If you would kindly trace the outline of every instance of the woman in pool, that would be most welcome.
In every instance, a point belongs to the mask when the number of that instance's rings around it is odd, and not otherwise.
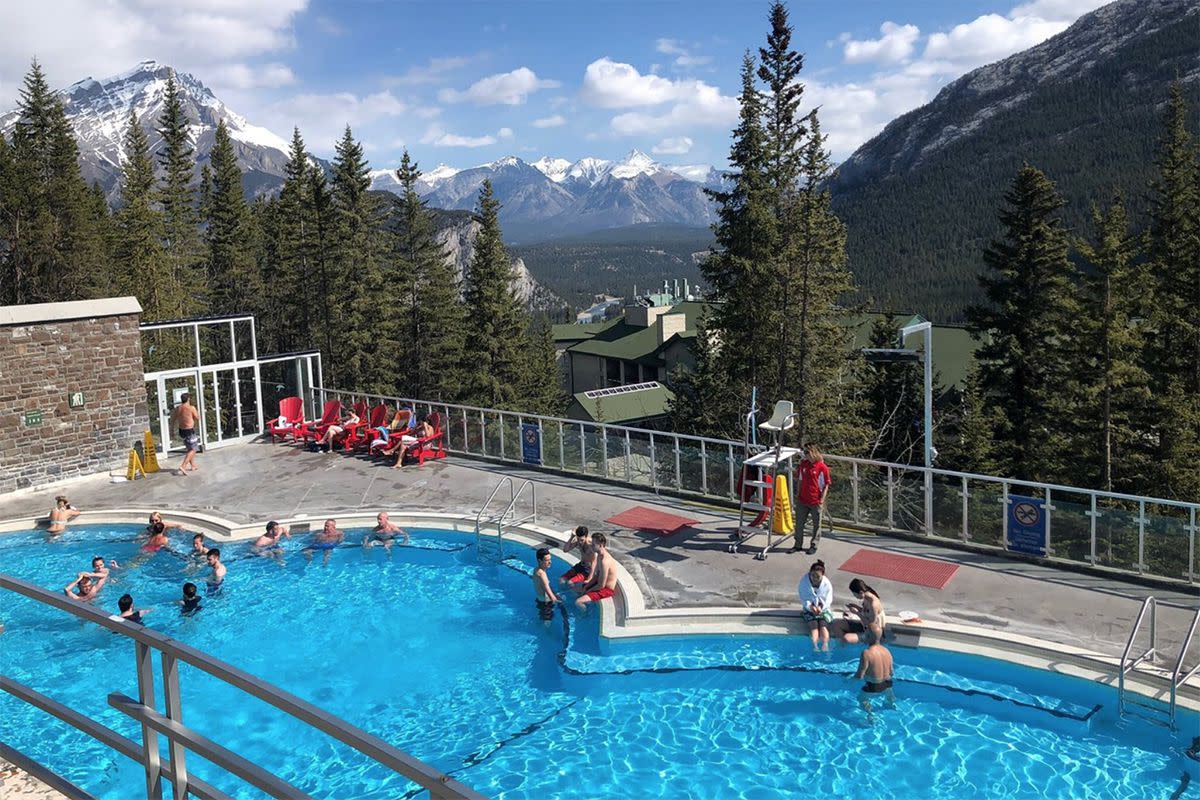
[[[165,532],[166,528],[163,522],[159,521],[148,526],[149,539],[142,546],[142,551],[147,552],[156,552],[169,544],[169,540]]]
[[[49,534],[61,534],[69,522],[77,517],[82,512],[73,507],[66,496],[56,496],[56,506],[49,512]]]
[[[873,631],[876,641],[882,641],[885,622],[884,606],[877,592],[863,581],[855,577],[849,585],[849,589],[860,602],[847,604],[846,608],[858,616],[859,620],[852,620],[845,616],[834,623],[831,629],[831,634],[849,644],[857,643],[867,630]]]
[[[183,528],[181,524],[173,522],[165,522],[162,516],[161,512],[155,511],[150,514],[146,531],[148,536],[153,536],[160,527],[164,531],[170,529],[178,529]]]
[[[822,560],[818,560],[811,565],[808,575],[800,580],[799,593],[802,609],[802,619],[807,623],[812,641],[815,650],[829,651],[829,626],[833,619],[831,609],[833,601],[832,584],[825,575],[825,566]]]

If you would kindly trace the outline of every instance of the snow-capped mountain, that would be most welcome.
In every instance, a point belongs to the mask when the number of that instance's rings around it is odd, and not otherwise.
[[[427,173],[423,173],[417,183],[417,189],[420,194],[424,195],[436,188],[443,181],[457,174],[460,170],[443,164],[439,164]],[[401,185],[394,169],[373,169],[368,174],[372,189],[387,191],[398,194],[402,192]]]
[[[154,61],[143,61],[127,72],[99,80],[88,77],[60,91],[67,116],[75,132],[80,151],[81,166],[85,180],[99,183],[111,197],[116,195],[122,157],[122,141],[131,109],[148,134],[152,151],[162,143],[157,129],[168,77],[173,75],[181,90],[185,114],[191,123],[190,131],[199,164],[207,162],[214,142],[218,120],[224,120],[234,142],[240,165],[246,174],[244,182],[249,193],[254,194],[272,190],[281,184],[288,142],[269,130],[252,124],[226,106],[194,76]],[[0,130],[8,134],[16,120],[16,112],[0,115]]]

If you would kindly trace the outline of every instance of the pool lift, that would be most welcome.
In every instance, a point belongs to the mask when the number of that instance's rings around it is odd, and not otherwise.
[[[797,415],[791,401],[781,400],[776,402],[771,418],[755,426],[756,411],[752,409],[745,417],[744,456],[739,502],[739,520],[737,530],[730,536],[734,540],[728,549],[730,553],[738,553],[740,547],[750,539],[765,532],[766,541],[760,552],[755,555],[755,560],[765,560],[772,549],[795,536],[795,532],[775,535],[772,530],[772,520],[777,499],[774,489],[782,465],[785,473],[792,458],[803,451],[798,448],[784,447],[782,443],[784,431],[793,429]],[[757,428],[773,434],[775,439],[773,448],[751,455]],[[770,473],[763,475],[763,470],[768,468]]]

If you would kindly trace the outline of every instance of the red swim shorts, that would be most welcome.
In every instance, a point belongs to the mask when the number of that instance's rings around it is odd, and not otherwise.
[[[601,589],[588,592],[587,595],[592,601],[599,601],[614,596],[614,590],[610,588],[601,588]]]

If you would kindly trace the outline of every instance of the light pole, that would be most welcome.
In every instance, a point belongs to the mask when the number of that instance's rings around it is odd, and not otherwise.
[[[933,445],[932,355],[932,323],[916,316],[921,321],[915,321],[900,329],[897,349],[877,349],[869,348],[862,351],[868,362],[875,363],[910,362],[919,360],[923,362],[924,372],[924,462],[925,526],[927,534],[932,534],[932,475],[931,468],[937,452]],[[918,352],[904,347],[905,338],[916,333],[923,333],[923,352]]]

